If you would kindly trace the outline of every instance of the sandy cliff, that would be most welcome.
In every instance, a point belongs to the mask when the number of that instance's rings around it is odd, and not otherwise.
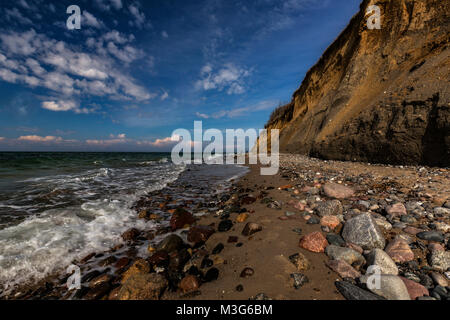
[[[307,73],[299,89],[295,92],[291,103],[275,112],[267,124],[267,129],[280,129],[280,151],[305,154],[328,159],[365,161],[398,164],[422,164],[442,166],[450,166],[450,91],[449,87],[450,57],[449,43],[450,27],[450,2],[439,0],[364,0],[361,4],[361,10],[352,19],[347,27],[327,50],[316,64]],[[368,30],[366,10],[369,5],[378,5],[381,10],[381,29]]]

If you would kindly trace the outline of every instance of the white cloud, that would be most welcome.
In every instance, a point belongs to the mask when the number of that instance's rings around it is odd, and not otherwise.
[[[0,137],[0,141],[4,141],[6,139],[4,137]]]
[[[161,35],[162,35],[163,38],[168,38],[169,36],[167,32],[166,31],[162,31]]]
[[[161,100],[164,101],[169,98],[169,93],[167,91],[163,91],[165,92],[161,95]]]
[[[89,11],[84,10],[82,14],[82,20],[81,22],[83,26],[89,26],[100,29],[104,27],[104,25],[102,21],[97,19],[95,16],[88,12]]]
[[[101,9],[104,11],[110,11],[112,7],[113,8],[117,10],[122,9],[123,5],[121,0],[95,0],[96,5]]]
[[[140,3],[134,3],[128,7],[131,14],[133,18],[133,21],[130,21],[130,25],[135,26],[140,29],[144,28],[144,27],[146,24],[146,17],[144,13],[140,11],[139,4]]]
[[[24,16],[22,14],[17,8],[12,8],[14,9],[5,9],[5,16],[8,21],[13,22],[17,21],[18,22],[22,24],[31,25],[33,22],[28,18],[27,18]]]
[[[274,108],[276,105],[276,101],[269,100],[263,101],[257,104],[246,107],[237,108],[229,110],[221,110],[217,112],[210,114],[210,115],[202,113],[197,112],[195,116],[205,119],[210,119],[208,118],[218,119],[226,117],[230,118],[234,118],[247,115],[255,112],[267,110]]]
[[[245,92],[245,88],[244,79],[250,75],[250,71],[236,66],[234,64],[228,63],[215,72],[213,72],[213,67],[208,64],[204,66],[201,70],[201,75],[202,79],[196,82],[196,89],[211,90],[217,90],[221,91],[226,90],[228,94],[241,94]]]
[[[21,141],[34,142],[60,142],[64,140],[60,137],[50,136],[43,137],[35,135],[31,135],[29,136],[22,136],[17,139],[17,140]]]
[[[87,108],[80,108],[78,103],[74,101],[69,100],[63,101],[65,100],[60,100],[56,101],[46,101],[42,102],[41,106],[42,108],[50,111],[59,112],[72,111],[79,114],[85,114],[89,113],[94,110],[93,109],[91,110]]]

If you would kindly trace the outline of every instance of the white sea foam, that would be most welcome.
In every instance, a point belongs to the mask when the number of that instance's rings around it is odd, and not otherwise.
[[[58,208],[47,210],[29,217],[19,224],[0,230],[0,295],[6,294],[17,285],[39,280],[53,273],[63,270],[74,261],[92,252],[102,252],[121,242],[120,234],[131,227],[146,228],[154,227],[151,222],[147,223],[137,219],[137,214],[129,208],[139,197],[148,192],[162,188],[168,183],[175,180],[185,168],[179,166],[175,167],[171,163],[147,168],[98,169],[76,176],[58,176],[34,179],[28,183],[35,183],[40,186],[44,184],[55,185],[56,190],[70,190],[70,195],[83,203],[79,205],[73,205],[62,209]],[[37,195],[30,193],[28,197],[32,199]]]

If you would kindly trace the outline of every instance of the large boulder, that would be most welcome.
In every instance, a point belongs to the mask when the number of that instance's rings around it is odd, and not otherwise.
[[[117,295],[118,300],[159,300],[160,297],[164,290],[167,286],[168,282],[163,276],[158,274],[153,273],[151,274],[136,274],[130,277],[123,285],[119,291],[118,296]]]
[[[370,250],[376,248],[384,249],[385,245],[385,239],[383,235],[370,213],[365,213],[357,216],[347,221],[343,229],[342,236],[346,241],[360,246],[364,249]]]

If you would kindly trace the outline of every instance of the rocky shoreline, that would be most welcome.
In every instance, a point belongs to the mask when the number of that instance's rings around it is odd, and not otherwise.
[[[67,277],[60,277],[55,284],[50,281],[21,295],[16,295],[13,299],[158,300],[274,299],[281,300],[379,300],[448,300],[450,296],[449,280],[450,276],[450,173],[448,169],[375,165],[359,163],[317,160],[297,155],[281,155],[279,174],[274,176],[259,176],[259,166],[250,166],[250,172],[236,183],[227,185],[221,190],[207,190],[197,181],[179,180],[161,191],[148,195],[136,204],[135,209],[141,219],[161,221],[158,231],[129,230],[122,235],[125,243],[106,253],[94,253],[76,263],[82,268],[82,289],[68,292],[64,285]],[[366,285],[374,271],[373,265],[381,270],[380,287],[370,290]]]

